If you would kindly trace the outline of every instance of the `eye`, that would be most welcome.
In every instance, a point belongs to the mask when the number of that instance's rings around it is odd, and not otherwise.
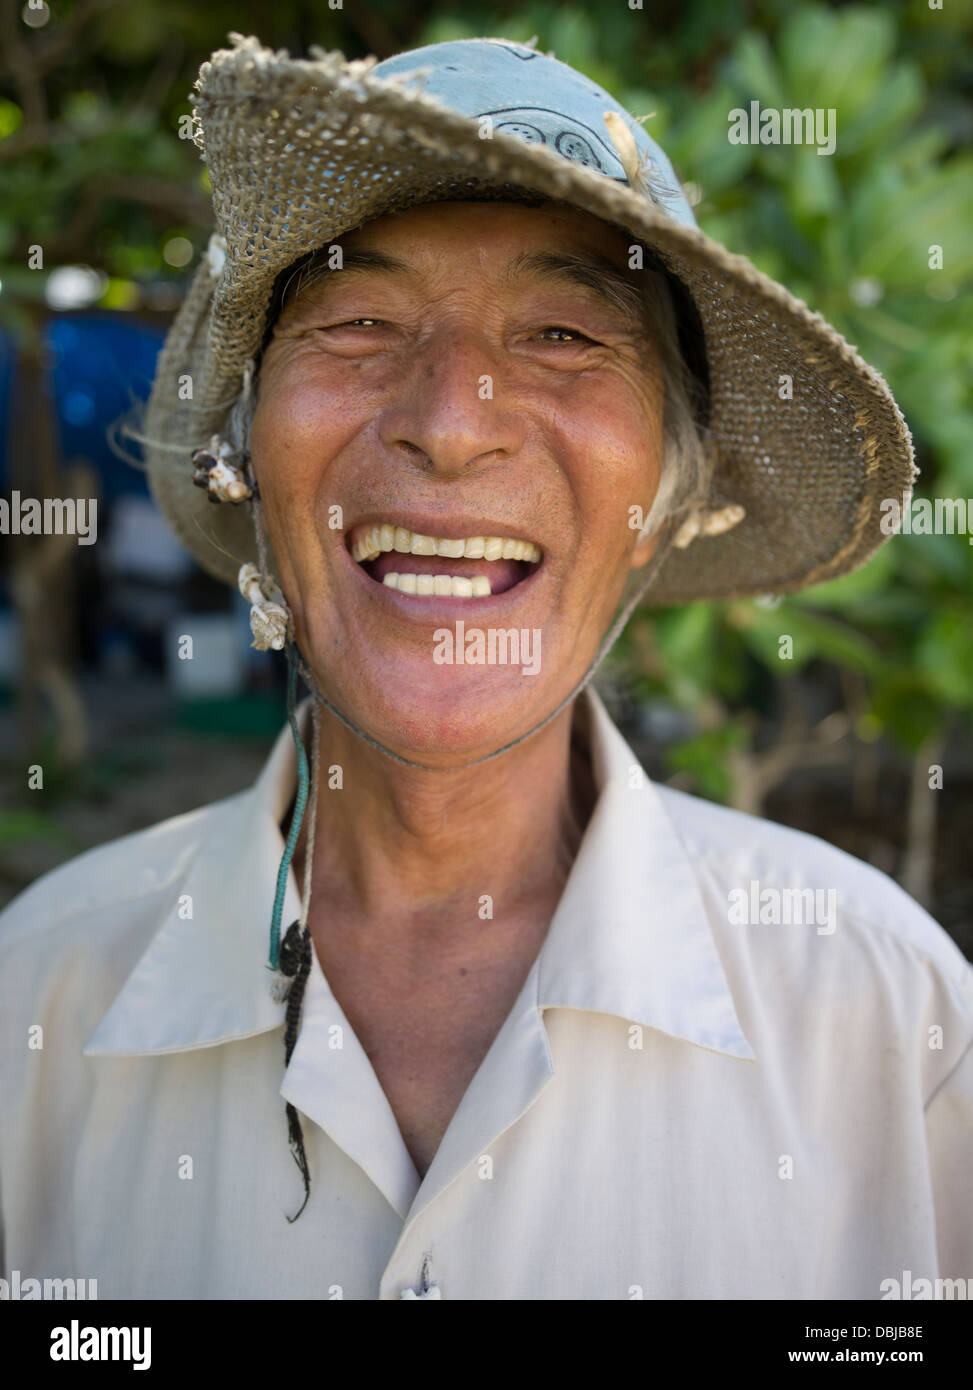
[[[345,327],[361,325],[376,325],[381,323],[382,321],[371,318],[364,317],[333,325],[333,327]]]
[[[594,340],[578,331],[562,326],[553,325],[540,330],[540,334],[556,334],[567,335],[560,341],[564,341],[596,345]]]

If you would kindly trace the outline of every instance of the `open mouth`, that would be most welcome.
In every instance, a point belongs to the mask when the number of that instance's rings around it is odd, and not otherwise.
[[[513,588],[536,571],[543,559],[543,550],[532,541],[498,536],[477,536],[462,538],[441,538],[414,532],[389,522],[355,528],[348,538],[352,557],[374,581],[399,592],[412,595],[463,598],[479,598],[503,593]]]

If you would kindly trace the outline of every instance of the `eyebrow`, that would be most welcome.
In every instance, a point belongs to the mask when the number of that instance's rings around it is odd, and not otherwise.
[[[609,261],[590,253],[520,252],[508,266],[505,278],[509,280],[521,275],[532,274],[551,279],[558,279],[594,291],[613,309],[641,326],[645,325],[646,306],[641,289]]]
[[[285,312],[285,308],[335,274],[328,262],[332,247],[324,246],[296,265],[275,294],[274,318]],[[342,248],[342,271],[369,270],[407,272],[412,267],[397,256],[389,256],[384,252],[347,252]]]
[[[520,252],[507,266],[504,276],[505,283],[530,274],[553,280],[558,279],[594,292],[615,311],[641,327],[645,326],[646,305],[640,288],[610,262],[591,253]],[[414,275],[414,267],[403,259],[378,250],[353,250],[343,253],[341,272],[373,272]],[[299,277],[299,292],[306,293],[338,272],[329,268],[327,259],[329,252],[325,250],[316,254],[290,277]],[[290,279],[282,292],[285,301],[290,283]]]
[[[377,250],[343,251],[341,269],[346,271],[366,269],[400,273],[414,273],[412,266],[405,260]]]

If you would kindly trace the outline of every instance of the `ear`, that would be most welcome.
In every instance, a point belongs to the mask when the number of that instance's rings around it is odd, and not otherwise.
[[[632,553],[630,564],[632,569],[639,569],[645,566],[654,554],[661,539],[664,525],[660,525],[654,532],[647,534],[643,531],[639,535]]]

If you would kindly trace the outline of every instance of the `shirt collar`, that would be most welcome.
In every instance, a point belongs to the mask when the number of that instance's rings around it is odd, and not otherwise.
[[[593,691],[587,701],[592,765],[599,796],[539,957],[538,1005],[596,1011],[616,1015],[710,1049],[750,1060],[755,1056],[741,1028],[713,936],[692,863],[677,834],[658,788],[645,776],[635,756]]]
[[[675,831],[659,790],[647,779],[595,692],[584,692],[597,801],[537,962],[538,1007],[588,1010],[616,1015],[703,1047],[744,1059],[755,1056],[741,1029],[690,860]],[[183,1051],[253,1036],[283,1025],[285,1007],[273,998],[267,959],[271,910],[284,839],[279,825],[296,790],[296,756],[289,727],[285,725],[253,787],[199,817],[199,844],[180,882],[172,885],[157,932],[83,1050],[85,1055],[137,1055]],[[293,867],[286,885],[282,931],[300,914],[300,897]],[[297,712],[302,727],[311,702],[308,697]]]
[[[271,914],[284,841],[280,824],[293,798],[297,780],[296,753],[289,725],[284,726],[254,784],[246,791],[210,807],[197,821],[199,839],[185,874],[169,891],[158,927],[147,948],[83,1050],[83,1055],[131,1055],[175,1052],[251,1037],[282,1025],[285,1007],[271,993],[275,976],[268,963]],[[293,867],[288,873],[281,925],[282,935],[300,913],[300,895]],[[297,710],[302,730],[310,697]]]

